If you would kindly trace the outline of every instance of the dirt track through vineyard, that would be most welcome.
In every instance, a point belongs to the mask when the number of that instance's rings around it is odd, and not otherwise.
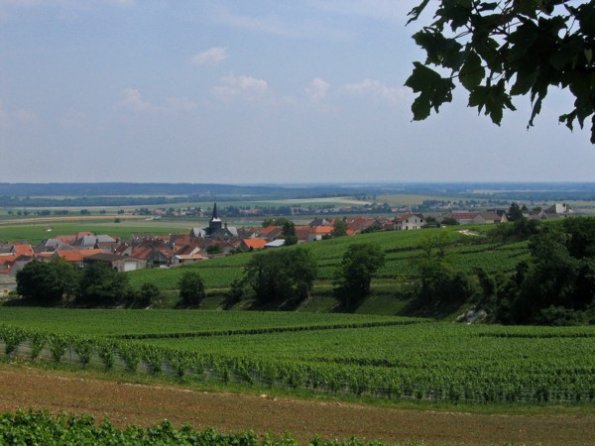
[[[278,434],[286,432],[303,441],[318,435],[325,438],[348,438],[354,435],[361,438],[395,441],[423,440],[431,444],[443,444],[502,445],[508,441],[515,444],[576,445],[595,445],[595,415],[492,415],[395,409],[343,403],[296,400],[266,396],[196,391],[173,386],[131,384],[80,377],[70,374],[23,367],[3,366],[0,370],[0,412],[31,408],[60,412],[91,414],[98,418],[108,417],[119,426],[130,424],[151,425],[167,418],[176,425],[187,423],[196,428],[212,427],[224,431],[242,431],[251,429],[260,434],[267,433]]]

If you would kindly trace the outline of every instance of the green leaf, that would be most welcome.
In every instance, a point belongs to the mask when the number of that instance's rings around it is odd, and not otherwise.
[[[413,8],[409,11],[407,15],[410,17],[407,22],[407,24],[408,24],[418,19],[420,15],[429,3],[429,0],[423,0],[419,5]]]
[[[404,84],[409,87],[415,92],[420,94],[414,101],[412,105],[412,111],[414,116],[414,120],[422,120],[428,117],[433,107],[437,113],[440,106],[445,102],[450,102],[452,99],[452,91],[455,86],[450,78],[443,78],[435,71],[418,62],[414,62],[414,71]]]
[[[479,114],[485,107],[485,115],[489,115],[491,119],[495,124],[500,125],[503,115],[504,107],[515,111],[515,108],[510,99],[510,97],[506,92],[505,87],[505,83],[502,79],[497,85],[485,86],[478,86],[470,93],[468,106],[473,107],[477,107]]]
[[[445,38],[441,33],[431,28],[427,28],[413,35],[413,37],[416,43],[426,51],[427,57],[426,63],[442,66],[455,70],[458,69],[463,61],[462,45],[452,38]]]
[[[431,109],[431,104],[428,96],[421,95],[416,98],[412,104],[411,110],[412,110],[414,118],[413,119],[417,121],[426,119],[430,115]]]
[[[405,86],[412,88],[414,92],[420,92],[424,91],[434,82],[441,78],[438,73],[419,62],[414,62],[414,68],[413,72],[410,77],[406,80]]]
[[[480,57],[474,51],[470,51],[467,55],[464,63],[459,73],[459,80],[467,90],[471,91],[481,83],[485,75],[485,71],[482,65]]]
[[[533,86],[537,78],[538,73],[535,69],[529,72],[519,70],[516,75],[516,81],[510,91],[511,95],[523,95],[529,92]]]

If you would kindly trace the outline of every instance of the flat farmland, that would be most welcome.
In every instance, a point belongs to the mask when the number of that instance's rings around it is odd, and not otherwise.
[[[17,224],[0,225],[0,241],[26,240],[33,245],[37,244],[46,239],[61,235],[69,235],[81,232],[92,232],[98,234],[107,234],[113,237],[127,238],[136,234],[168,234],[185,233],[190,230],[190,226],[179,226],[170,223],[166,224],[159,222],[136,219],[119,223],[114,223],[114,219],[118,216],[113,216],[104,221],[91,218],[87,221],[69,221],[62,219],[53,219],[46,221],[28,221]]]

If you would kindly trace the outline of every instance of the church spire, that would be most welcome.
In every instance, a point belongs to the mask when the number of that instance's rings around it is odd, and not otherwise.
[[[217,207],[217,203],[215,201],[214,203],[212,217],[212,219],[218,219]]]

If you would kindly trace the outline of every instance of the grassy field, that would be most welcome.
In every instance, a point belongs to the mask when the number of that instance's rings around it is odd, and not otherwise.
[[[107,234],[113,237],[128,238],[132,235],[139,234],[167,234],[186,233],[191,229],[186,222],[183,227],[170,223],[164,224],[158,221],[146,221],[142,220],[124,221],[120,223],[114,223],[112,218],[108,221],[91,221],[61,222],[59,219],[54,221],[5,225],[0,225],[0,241],[26,240],[33,245],[37,244],[46,239],[61,235],[69,235],[86,231],[98,234]]]

